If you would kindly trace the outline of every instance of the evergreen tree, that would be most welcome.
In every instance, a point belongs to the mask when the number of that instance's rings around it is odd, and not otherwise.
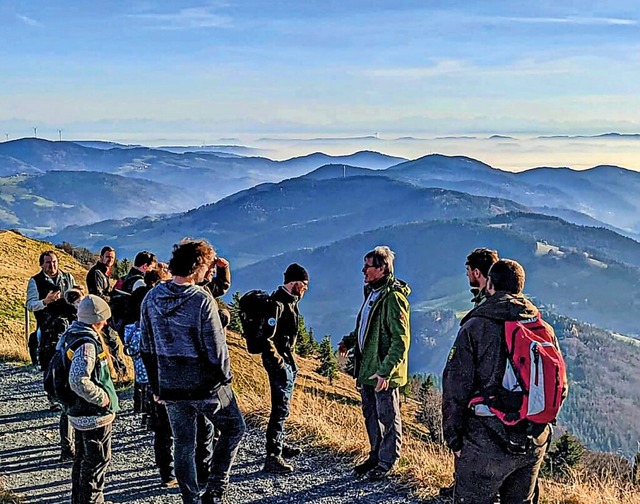
[[[234,331],[240,333],[242,329],[240,319],[240,313],[239,300],[241,296],[240,292],[236,291],[232,296],[232,302],[228,306],[230,314],[230,321],[228,326],[229,330]]]
[[[437,388],[434,375],[431,374],[427,375],[422,375],[422,377],[417,395],[419,403],[419,407],[416,418],[428,428],[430,437],[433,443],[440,444],[444,444],[444,437],[442,429],[442,396]]]
[[[581,462],[585,451],[585,447],[579,439],[566,431],[554,444],[552,448],[548,453],[545,463],[545,468],[543,472],[547,475],[554,476],[560,476],[567,475],[570,469],[578,466]]]
[[[330,336],[326,335],[321,342],[319,346],[319,356],[321,364],[317,370],[318,373],[328,378],[331,385],[336,377],[337,379],[339,366],[332,345]]]
[[[126,257],[121,260],[116,260],[112,270],[111,278],[116,279],[120,279],[127,275],[132,266],[132,263]]]
[[[298,337],[296,343],[295,350],[298,355],[302,357],[310,357],[316,355],[319,350],[319,345],[314,336],[311,328],[307,329],[303,316],[299,316],[298,329]]]

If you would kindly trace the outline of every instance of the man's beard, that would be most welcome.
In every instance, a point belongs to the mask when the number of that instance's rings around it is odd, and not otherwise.
[[[469,280],[469,283],[470,287],[475,288],[479,288],[480,286],[480,284],[478,280]]]

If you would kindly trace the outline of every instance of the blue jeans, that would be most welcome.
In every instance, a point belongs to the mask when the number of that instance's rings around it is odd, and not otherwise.
[[[209,399],[190,401],[174,401],[165,403],[174,437],[175,470],[182,496],[183,504],[199,504],[202,491],[198,484],[195,456],[196,450],[196,421],[199,413],[209,419],[220,432],[220,436],[214,448],[210,475],[206,491],[226,490],[229,482],[230,470],[236,456],[246,426],[230,385],[226,385],[217,391],[216,395]]]
[[[271,412],[268,425],[266,432],[266,450],[268,455],[281,455],[284,442],[285,434],[284,424],[290,413],[290,405],[297,373],[293,366],[285,361],[283,369],[279,367],[272,360],[263,358],[263,363],[267,372],[269,380],[271,395]]]

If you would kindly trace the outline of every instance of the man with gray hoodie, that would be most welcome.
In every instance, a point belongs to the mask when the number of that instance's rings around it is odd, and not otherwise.
[[[215,252],[212,246],[203,240],[196,241],[184,239],[174,247],[169,267],[173,275],[172,281],[159,284],[146,295],[141,309],[141,353],[155,400],[165,402],[174,435],[175,471],[184,504],[219,504],[225,502],[224,494],[228,485],[230,470],[246,427],[232,390],[229,354],[215,299],[205,288],[199,286],[215,259]],[[196,418],[200,414],[206,416],[220,431],[220,437],[214,449],[211,473],[206,489],[199,488],[194,457],[196,442]]]

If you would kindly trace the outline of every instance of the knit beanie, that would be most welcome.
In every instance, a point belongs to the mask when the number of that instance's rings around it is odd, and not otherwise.
[[[94,324],[108,320],[111,316],[111,311],[109,306],[104,300],[97,296],[90,294],[83,298],[79,305],[77,315],[79,321],[88,324]]]
[[[309,276],[305,268],[295,262],[289,265],[284,273],[284,285],[290,282],[301,281],[309,281]]]

